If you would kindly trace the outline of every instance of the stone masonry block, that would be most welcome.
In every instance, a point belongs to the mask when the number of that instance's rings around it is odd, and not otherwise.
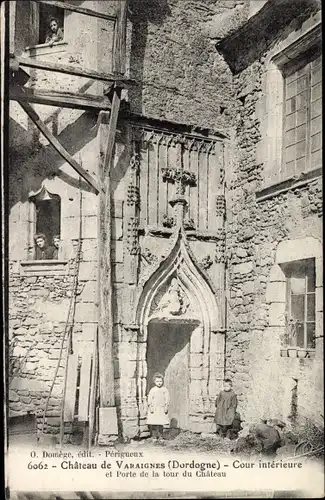
[[[87,323],[92,323],[97,322],[97,308],[95,304],[89,303],[78,303],[76,306],[75,320],[76,322]]]
[[[284,281],[278,282],[280,281],[276,282],[269,282],[266,289],[266,302],[270,303],[275,302],[285,302],[286,300],[286,282]]]
[[[96,265],[95,263],[87,262],[81,262],[79,266],[79,280],[81,281],[92,280],[96,280]]]
[[[115,263],[114,267],[113,265],[112,268],[112,281],[115,283],[123,283],[124,281],[124,267],[123,263]]]
[[[82,243],[82,258],[84,262],[87,262],[92,261],[97,262],[98,255],[97,238],[83,238]]]
[[[271,269],[270,274],[270,282],[285,282],[286,280],[285,274],[279,265],[275,264]]]
[[[201,380],[191,380],[189,390],[191,400],[192,399],[196,399],[200,397],[202,393],[202,387]]]
[[[249,295],[253,294],[255,290],[255,286],[254,281],[248,281],[244,283],[243,282],[242,289],[243,295]]]
[[[190,349],[191,353],[199,353],[203,352],[203,333],[202,328],[198,327],[192,333],[190,341]]]
[[[193,368],[198,368],[203,366],[203,358],[201,354],[190,354],[190,367]]]
[[[112,239],[115,240],[121,240],[123,236],[123,221],[124,220],[115,218],[113,219],[112,228]]]
[[[190,368],[190,376],[191,380],[201,380],[202,378],[202,369],[200,368]]]
[[[234,274],[246,274],[250,273],[253,269],[253,263],[254,262],[250,261],[248,262],[247,262],[239,264],[233,266],[233,270]]]
[[[112,213],[115,218],[122,218],[123,216],[123,205],[124,201],[122,200],[114,200],[113,203]]]
[[[92,280],[90,280],[86,282],[83,290],[80,297],[82,302],[95,302],[96,298],[97,289],[97,285],[96,281]]]
[[[97,229],[98,227],[97,216],[84,216],[83,221],[82,236],[86,238],[96,238],[97,236]]]
[[[271,303],[269,311],[269,326],[285,326],[285,303]]]
[[[123,263],[123,241],[115,241],[113,245],[112,246],[112,262],[119,263]]]
[[[322,312],[323,310],[323,287],[317,287],[316,290],[316,312]]]
[[[83,323],[82,326],[82,340],[85,341],[94,341],[95,335],[96,334],[97,324],[95,323]]]
[[[40,299],[35,307],[35,310],[37,307],[37,312],[43,315],[44,319],[42,323],[46,321],[51,322],[62,322],[66,321],[67,316],[69,307],[69,302],[71,301],[67,298],[62,300],[59,302],[48,302],[50,301],[45,302]]]

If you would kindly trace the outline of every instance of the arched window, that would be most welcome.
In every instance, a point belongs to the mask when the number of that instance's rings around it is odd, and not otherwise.
[[[30,258],[34,260],[45,259],[58,259],[58,253],[55,244],[54,238],[57,237],[60,239],[61,231],[61,200],[59,195],[50,193],[44,186],[36,195],[30,197],[31,207],[31,221],[30,244]],[[43,251],[41,246],[41,252],[38,248],[36,235],[41,235],[45,237],[45,248]]]

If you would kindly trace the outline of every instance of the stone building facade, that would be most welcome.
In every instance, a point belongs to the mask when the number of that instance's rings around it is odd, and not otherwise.
[[[271,416],[295,422],[304,417],[320,422],[322,391],[322,319],[321,182],[319,134],[319,45],[320,5],[313,1],[302,1],[294,12],[288,2],[270,1],[222,0],[129,1],[127,40],[127,72],[137,85],[122,92],[123,104],[117,132],[115,158],[110,180],[112,199],[111,240],[114,382],[118,432],[129,437],[146,436],[146,397],[154,371],[162,371],[171,394],[171,416],[180,428],[200,432],[213,431],[214,400],[225,376],[232,378],[242,418],[247,421]],[[63,393],[75,389],[64,421],[89,421],[98,312],[98,197],[53,150],[33,126],[16,101],[10,101],[9,200],[9,334],[11,365],[9,388],[9,416],[36,413],[40,430],[46,407],[46,432],[59,433]],[[50,47],[37,38],[47,17],[34,2],[11,2],[11,51],[40,60],[49,60],[110,73],[111,65],[112,30],[107,22],[72,12],[64,13],[64,40]],[[36,105],[34,109],[58,138],[92,176],[97,177],[102,151],[100,131],[104,121],[103,113]],[[289,87],[297,71],[306,76],[306,120],[304,153],[286,162],[283,156],[288,141],[285,110],[284,79]],[[102,94],[103,84],[79,77],[65,77],[42,70],[31,70],[26,87]],[[56,261],[34,261],[34,236],[44,225],[42,214],[54,205],[48,236],[58,231],[63,247]],[[81,6],[113,14],[118,2],[82,1]],[[296,301],[302,300],[306,309],[304,318],[296,317]],[[22,29],[28,18],[35,31],[27,31]],[[298,109],[298,90],[291,98]],[[288,72],[288,60],[298,63]],[[300,133],[295,121],[294,134]]]

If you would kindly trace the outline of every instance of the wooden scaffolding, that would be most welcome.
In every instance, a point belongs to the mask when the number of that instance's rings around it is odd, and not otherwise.
[[[13,53],[9,54],[9,99],[17,101],[35,125],[59,154],[90,186],[99,197],[98,210],[98,325],[95,352],[91,357],[87,356],[81,362],[79,387],[77,387],[77,359],[74,354],[68,359],[66,376],[68,381],[64,414],[64,421],[71,421],[74,417],[74,412],[70,404],[76,400],[76,389],[79,393],[79,406],[78,415],[82,421],[89,421],[89,444],[92,440],[95,409],[97,374],[99,374],[99,390],[100,408],[110,410],[106,413],[109,417],[112,433],[117,433],[117,425],[114,390],[114,379],[112,345],[113,341],[110,231],[111,225],[110,172],[113,159],[116,130],[120,107],[122,89],[135,83],[125,76],[126,68],[126,48],[127,0],[120,0],[117,15],[113,16],[90,9],[70,4],[64,1],[34,0],[41,4],[47,4],[80,14],[106,20],[114,24],[113,71],[109,74],[88,69],[82,69],[72,66],[19,56]],[[98,179],[94,178],[75,160],[51,132],[32,107],[31,103],[85,110],[95,110],[103,115],[99,128],[101,152]],[[38,69],[101,81],[107,84],[102,96],[53,90],[23,88],[30,78],[23,67]]]

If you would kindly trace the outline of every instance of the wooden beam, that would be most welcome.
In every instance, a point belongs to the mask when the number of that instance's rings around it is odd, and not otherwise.
[[[91,9],[86,8],[73,5],[62,1],[42,0],[35,0],[37,3],[46,4],[81,14],[103,19],[114,22],[116,21],[116,16],[110,15],[95,11]]]
[[[110,175],[113,163],[116,130],[121,100],[122,87],[115,83],[113,90],[112,104],[108,127],[102,122],[99,128],[100,158],[99,172],[101,187],[99,198],[98,217],[98,300],[98,336],[100,409],[115,407],[114,369],[113,356],[113,308],[112,299],[113,289],[111,263],[111,229],[112,225],[111,206],[111,194]],[[113,67],[114,73],[119,74],[125,71],[126,15],[127,1],[123,0],[120,6],[118,21],[115,27],[115,37]],[[118,423],[111,421],[111,432],[115,433]],[[107,112],[102,112],[101,119],[109,118]]]
[[[75,109],[100,111],[101,110],[111,110],[111,101],[106,97],[82,93],[77,93],[54,91],[46,89],[41,89],[39,88],[35,89],[23,88],[19,86],[11,86],[9,94],[9,99],[17,101],[26,101],[32,103],[46,105],[56,106]]]
[[[113,156],[115,140],[115,135],[121,97],[121,89],[117,88],[114,93],[113,98],[109,125],[101,124],[99,129],[100,137],[100,157],[102,158],[99,170],[100,174],[101,191],[99,197],[99,210],[98,217],[99,221],[98,244],[98,280],[99,304],[98,327],[99,365],[100,387],[100,407],[110,407],[115,406],[114,373],[113,358],[113,316],[112,293],[111,258],[111,198],[110,173],[113,161]]]
[[[90,78],[96,80],[111,82],[115,82],[120,86],[126,86],[135,84],[135,81],[118,75],[108,74],[89,69],[80,68],[76,68],[72,66],[33,59],[31,58],[16,56],[16,58],[21,66],[57,72],[65,74]]]
[[[99,191],[99,187],[97,181],[86,171],[79,165],[76,161],[65,149],[60,143],[57,138],[53,135],[42,121],[30,104],[28,102],[18,101],[20,105],[24,110],[37,127],[52,145],[62,158],[64,158],[76,172],[92,186],[97,194]]]
[[[64,422],[74,422],[74,415],[76,395],[77,382],[78,364],[78,354],[70,354],[67,361],[68,365],[67,370],[67,385],[64,403]]]
[[[114,46],[113,69],[114,73],[120,74],[124,74],[126,69],[125,67],[126,51],[126,35],[127,19],[126,15],[127,11],[127,2],[124,0],[120,2],[119,11],[115,27],[114,36]]]
[[[98,356],[97,333],[97,328],[96,328],[95,337],[94,335],[93,352],[92,362],[91,379],[90,397],[89,404],[89,422],[88,445],[89,450],[92,445],[94,436],[95,414],[96,400],[98,385]]]
[[[105,155],[104,166],[104,170],[110,169],[113,156],[113,152],[115,141],[115,137],[118,118],[121,100],[121,94],[122,88],[115,86],[114,91],[111,108],[110,120],[109,127],[108,136]]]

